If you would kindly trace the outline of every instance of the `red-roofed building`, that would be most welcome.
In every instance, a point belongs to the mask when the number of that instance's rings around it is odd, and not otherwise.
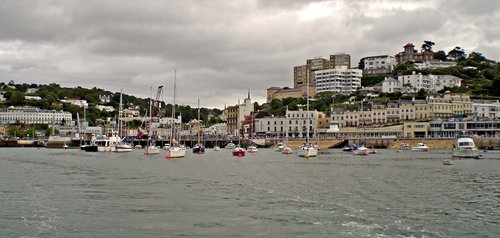
[[[425,62],[430,61],[434,59],[434,53],[432,52],[419,52],[415,50],[415,46],[411,43],[409,43],[404,46],[404,51],[399,53],[395,55],[395,57],[397,64],[402,64],[406,62],[412,61],[416,61]]]

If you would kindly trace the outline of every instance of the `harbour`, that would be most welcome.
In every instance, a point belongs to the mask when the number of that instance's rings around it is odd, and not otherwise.
[[[500,216],[498,190],[500,179],[500,153],[496,151],[481,152],[481,159],[452,159],[450,150],[431,150],[427,152],[403,151],[380,149],[377,154],[359,157],[337,149],[323,150],[331,153],[320,154],[313,159],[299,158],[296,154],[284,155],[271,149],[261,149],[256,153],[240,157],[232,157],[231,150],[223,149],[217,152],[207,149],[205,154],[186,153],[185,158],[166,160],[164,151],[155,156],[144,156],[141,149],[127,153],[88,153],[78,150],[65,150],[38,148],[3,148],[0,154],[0,187],[1,199],[0,228],[3,237],[270,237],[494,237],[500,236],[498,217]],[[453,160],[453,166],[442,165],[443,158]]]

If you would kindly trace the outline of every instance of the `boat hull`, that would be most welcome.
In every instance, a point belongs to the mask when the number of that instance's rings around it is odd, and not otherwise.
[[[161,154],[160,153],[160,149],[158,147],[154,146],[149,146],[147,147],[146,148],[144,154],[147,155]]]
[[[115,152],[123,153],[124,152],[130,152],[132,151],[132,147],[128,145],[120,145],[116,146],[116,148]]]
[[[192,149],[193,153],[197,154],[201,154],[205,153],[205,148],[203,147],[196,147]]]
[[[185,157],[186,151],[185,149],[181,149],[171,148],[171,149],[167,151],[167,157],[170,158],[180,158]]]
[[[302,149],[298,151],[298,156],[301,157],[309,158],[310,157],[316,157],[318,153],[318,150],[317,150],[313,148],[304,148],[306,149]]]
[[[474,158],[476,159],[480,157],[479,152],[479,150],[475,149],[454,149],[453,152],[453,157],[466,158]]]

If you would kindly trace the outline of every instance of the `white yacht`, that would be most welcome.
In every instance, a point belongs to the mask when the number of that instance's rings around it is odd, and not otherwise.
[[[479,158],[479,151],[476,147],[474,142],[472,138],[464,137],[459,137],[457,139],[453,149],[453,157],[470,158]]]
[[[366,146],[362,145],[358,145],[353,151],[353,155],[368,155],[368,148]]]
[[[416,151],[427,152],[429,150],[429,146],[428,148],[427,144],[423,143],[418,143],[416,147],[412,147],[412,151]]]
[[[315,157],[318,155],[318,151],[313,145],[305,144],[298,150],[298,153],[299,157],[303,157],[307,158],[311,157]]]
[[[237,146],[232,142],[230,142],[226,144],[225,148],[228,149],[233,149]]]
[[[279,143],[278,143],[274,150],[277,152],[282,152],[283,150],[286,146],[287,145],[281,142]]]
[[[186,148],[183,146],[179,146],[175,145],[171,147],[167,150],[167,154],[166,157],[169,158],[180,158],[185,157],[186,152]]]

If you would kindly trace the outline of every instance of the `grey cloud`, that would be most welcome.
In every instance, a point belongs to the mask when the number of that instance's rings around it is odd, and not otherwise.
[[[377,54],[396,54],[408,40],[419,46],[423,40],[432,40],[442,48],[463,44],[472,40],[456,38],[452,30],[467,22],[476,23],[474,42],[475,49],[492,58],[499,57],[498,27],[494,27],[498,20],[498,4],[493,1],[486,1],[476,8],[471,1],[416,1],[424,6],[413,10],[391,9],[379,16],[370,15],[366,6],[373,4],[391,4],[395,1],[331,1],[334,7],[344,7],[341,12],[311,21],[301,21],[296,13],[312,3],[329,1],[262,1],[198,1],[194,0],[176,1],[153,0],[149,1],[3,1],[0,7],[0,64],[13,65],[10,72],[0,70],[1,82],[11,78],[21,82],[54,83],[71,86],[102,87],[111,91],[119,91],[123,86],[125,92],[144,97],[149,96],[149,86],[155,87],[162,84],[166,86],[165,100],[171,100],[174,68],[179,70],[179,103],[195,105],[197,97],[203,97],[203,106],[221,107],[225,104],[230,105],[245,97],[249,88],[254,98],[261,103],[265,101],[266,88],[273,86],[292,86],[293,66],[304,64],[307,59],[319,56],[327,57],[334,52],[345,52],[352,54],[352,65],[356,65],[360,57]],[[1,54],[1,45],[18,42],[29,45],[43,57],[34,59],[29,53],[18,52],[17,60],[13,60]],[[40,45],[51,44],[54,52],[37,50]],[[194,95],[192,88],[199,88]]]

